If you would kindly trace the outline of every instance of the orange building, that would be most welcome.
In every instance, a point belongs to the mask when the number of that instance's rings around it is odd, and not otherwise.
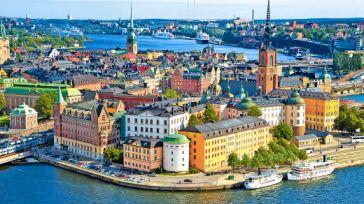
[[[221,121],[217,123],[209,123],[197,126],[189,127],[178,132],[181,134],[187,136],[190,140],[190,163],[191,167],[195,167],[204,172],[210,172],[224,170],[228,170],[228,156],[234,152],[241,158],[246,154],[251,157],[253,156],[255,151],[259,149],[259,147],[266,147],[272,138],[269,129],[269,124],[264,120],[254,117],[244,117],[240,118],[237,118]]]
[[[328,93],[318,92],[313,92],[305,91],[300,94],[304,98],[306,105],[306,128],[321,131],[332,131],[334,124],[334,120],[338,117],[339,113],[340,100],[332,96]]]
[[[135,137],[127,138],[123,144],[124,167],[130,169],[143,172],[150,172],[156,169],[162,168],[163,158],[163,144],[161,140]]]

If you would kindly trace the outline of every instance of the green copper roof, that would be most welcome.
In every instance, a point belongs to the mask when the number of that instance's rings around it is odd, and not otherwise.
[[[242,99],[240,103],[238,103],[236,107],[241,110],[247,110],[256,105],[255,104],[247,95],[244,99]]]
[[[27,95],[34,94],[35,92],[41,94],[45,93],[47,94],[51,94],[57,91],[60,86],[61,90],[64,99],[68,99],[68,97],[76,96],[80,96],[81,92],[77,89],[73,88],[69,88],[67,85],[63,84],[59,84],[41,83],[36,84],[34,83],[26,83],[20,82],[22,83],[15,83],[14,86],[6,88],[5,91],[6,94]]]
[[[177,133],[173,133],[175,134],[172,134],[164,138],[163,141],[164,143],[181,144],[189,143],[190,142],[189,139],[185,136]]]
[[[288,105],[292,105],[305,104],[305,102],[303,98],[302,98],[298,92],[295,92],[292,96],[288,98],[286,102]]]
[[[17,108],[13,109],[10,114],[12,116],[26,115],[33,114],[37,113],[34,109],[29,107],[28,105],[24,104],[21,105]]]

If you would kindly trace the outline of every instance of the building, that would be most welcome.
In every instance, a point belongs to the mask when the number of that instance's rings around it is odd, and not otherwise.
[[[28,105],[33,108],[35,107],[37,101],[41,96],[43,94],[57,94],[58,88],[60,88],[62,93],[63,98],[69,103],[73,103],[78,102],[82,100],[82,94],[78,89],[72,88],[65,84],[58,84],[38,83],[34,83],[20,82],[18,83],[14,83],[13,86],[6,88],[4,93],[6,101],[6,109],[9,111],[15,108],[24,103]]]
[[[314,134],[309,134],[307,135],[299,136],[295,136],[292,140],[292,141],[300,150],[303,149],[313,149],[313,150],[318,146],[320,145],[320,138]]]
[[[160,103],[161,104],[156,104],[141,106],[135,108],[128,111],[126,115],[126,137],[140,137],[162,139],[170,135],[187,126],[189,118],[189,114],[186,108],[181,107],[172,105],[168,105],[166,106]]]
[[[130,23],[130,25],[129,26],[127,39],[126,50],[127,48],[127,53],[130,53],[136,55],[138,52],[138,47],[137,38],[135,33],[133,17],[133,12],[132,3],[131,5]]]
[[[72,76],[70,80],[74,88],[81,90],[85,90],[98,91],[101,89],[101,83],[98,79],[98,78],[92,75],[75,75],[77,76]]]
[[[28,81],[24,78],[3,78],[0,74],[0,90],[4,90],[9,87],[11,87],[16,83],[27,83]]]
[[[284,122],[289,125],[293,128],[294,133],[295,137],[297,135],[304,135],[305,133],[305,121],[305,111],[307,110],[307,106],[308,106],[298,92],[294,92],[286,101],[285,114]]]
[[[10,114],[10,129],[24,129],[26,130],[36,128],[38,125],[38,113],[32,108],[25,104],[21,104],[18,108],[13,109]]]
[[[338,98],[334,97],[328,93],[318,92],[302,91],[301,96],[303,97],[306,104],[306,128],[319,131],[332,131],[334,126],[334,120],[338,117],[339,113],[340,100]]]
[[[178,132],[181,134],[187,136],[190,141],[190,166],[195,167],[204,172],[208,172],[224,170],[228,170],[228,156],[234,152],[241,158],[246,154],[251,157],[253,156],[255,151],[262,147],[267,147],[272,138],[269,129],[269,125],[265,120],[254,117],[240,117],[242,118],[237,118],[225,120],[215,123],[208,123],[201,125],[189,127]]]
[[[6,34],[5,26],[1,23],[0,26],[0,65],[2,64],[10,58],[10,41],[7,39]]]
[[[201,96],[207,90],[211,83],[210,78],[206,77],[199,68],[194,68],[196,69],[185,69],[187,70],[178,69],[173,73],[170,80],[171,88],[172,89],[177,91],[178,93],[193,96]]]
[[[181,172],[188,171],[189,169],[189,140],[186,136],[176,133],[173,134],[168,136],[163,139],[163,168],[165,171],[172,172]]]
[[[259,118],[266,120],[269,125],[273,127],[279,125],[277,124],[284,123],[290,125],[294,131],[294,135],[304,135],[305,131],[305,113],[306,105],[304,99],[300,96],[298,92],[293,92],[286,100],[278,99],[268,99],[261,97],[254,98],[254,100],[247,96],[248,97],[243,98],[240,102],[233,106],[228,106],[224,112],[224,118],[234,118],[246,115],[250,108],[254,106],[258,106],[262,113],[262,114]]]
[[[121,129],[120,120],[121,117],[118,113],[122,111],[121,104],[113,101],[93,100],[72,104],[67,104],[62,95],[61,89],[59,89],[56,102],[54,105],[54,130],[55,134],[54,139],[54,147],[59,150],[67,151],[73,154],[82,156],[98,160],[102,160],[104,157],[104,152],[107,147],[115,147],[120,141],[120,133]]]
[[[152,139],[146,138],[131,138],[126,139],[123,143],[124,168],[142,172],[150,172],[154,170],[162,168],[163,156],[163,144],[161,140]]]
[[[266,21],[265,34],[265,42],[263,47],[259,51],[259,64],[257,76],[257,83],[256,85],[260,92],[265,95],[269,93],[273,90],[279,88],[279,78],[282,74],[282,67],[278,66],[277,61],[277,49],[271,49],[270,42],[271,33],[270,14],[270,4],[268,3],[267,17]]]

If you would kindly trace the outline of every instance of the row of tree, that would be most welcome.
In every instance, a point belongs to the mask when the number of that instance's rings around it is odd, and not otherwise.
[[[335,119],[334,124],[334,128],[337,130],[349,132],[353,133],[357,131],[355,130],[361,130],[359,131],[364,132],[364,110],[358,110],[358,108],[354,107],[350,108],[345,105],[341,105],[339,111],[339,116]]]
[[[339,74],[343,74],[345,75],[358,70],[364,68],[363,65],[364,54],[353,54],[352,57],[349,55],[345,53],[336,53],[334,57],[334,63],[333,61],[334,67],[334,71]]]
[[[293,137],[293,130],[291,126],[285,124],[281,124],[276,127],[272,130],[273,136],[273,141],[269,143],[268,148],[261,147],[255,152],[253,157],[251,159],[248,155],[244,154],[241,160],[236,153],[231,153],[228,158],[228,165],[234,169],[239,166],[248,167],[258,168],[262,166],[269,167],[273,167],[278,164],[283,165],[291,164],[299,159],[302,160],[307,160],[307,154],[305,150],[299,150],[296,145],[288,141]]]

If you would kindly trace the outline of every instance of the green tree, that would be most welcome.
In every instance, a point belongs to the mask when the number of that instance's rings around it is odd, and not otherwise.
[[[192,167],[189,169],[189,173],[192,174],[196,174],[200,172],[199,169],[196,168],[196,167]]]
[[[105,160],[109,162],[113,162],[122,163],[123,155],[123,151],[121,149],[115,148],[107,148],[104,153],[104,156]]]
[[[180,97],[179,95],[175,90],[171,89],[167,89],[164,93],[163,95],[168,99],[178,98]]]
[[[242,166],[247,167],[251,166],[251,160],[248,156],[247,154],[244,154],[242,159],[240,163]]]
[[[308,157],[306,150],[299,150],[298,154],[298,158],[301,160],[306,160]]]
[[[282,123],[280,124],[274,128],[272,130],[273,135],[275,138],[279,138],[289,140],[293,137],[293,130],[291,126],[287,124]]]
[[[231,168],[232,167],[234,173],[235,168],[240,164],[238,163],[240,163],[238,155],[235,153],[231,153],[228,157],[228,164]]]
[[[214,105],[208,104],[205,111],[203,115],[203,122],[215,122],[219,121],[219,119],[213,106]]]
[[[258,106],[252,106],[248,111],[248,115],[251,116],[258,117],[262,116],[262,112]]]
[[[203,124],[202,120],[195,115],[194,114],[190,116],[188,124],[188,127],[193,126],[195,126]]]
[[[45,119],[49,119],[53,114],[53,107],[51,97],[47,94],[42,94],[40,98],[37,101],[35,106],[35,110],[38,112],[39,116],[45,118]]]
[[[6,112],[5,109],[6,105],[6,101],[3,93],[1,91],[0,94],[0,116],[6,116]]]

